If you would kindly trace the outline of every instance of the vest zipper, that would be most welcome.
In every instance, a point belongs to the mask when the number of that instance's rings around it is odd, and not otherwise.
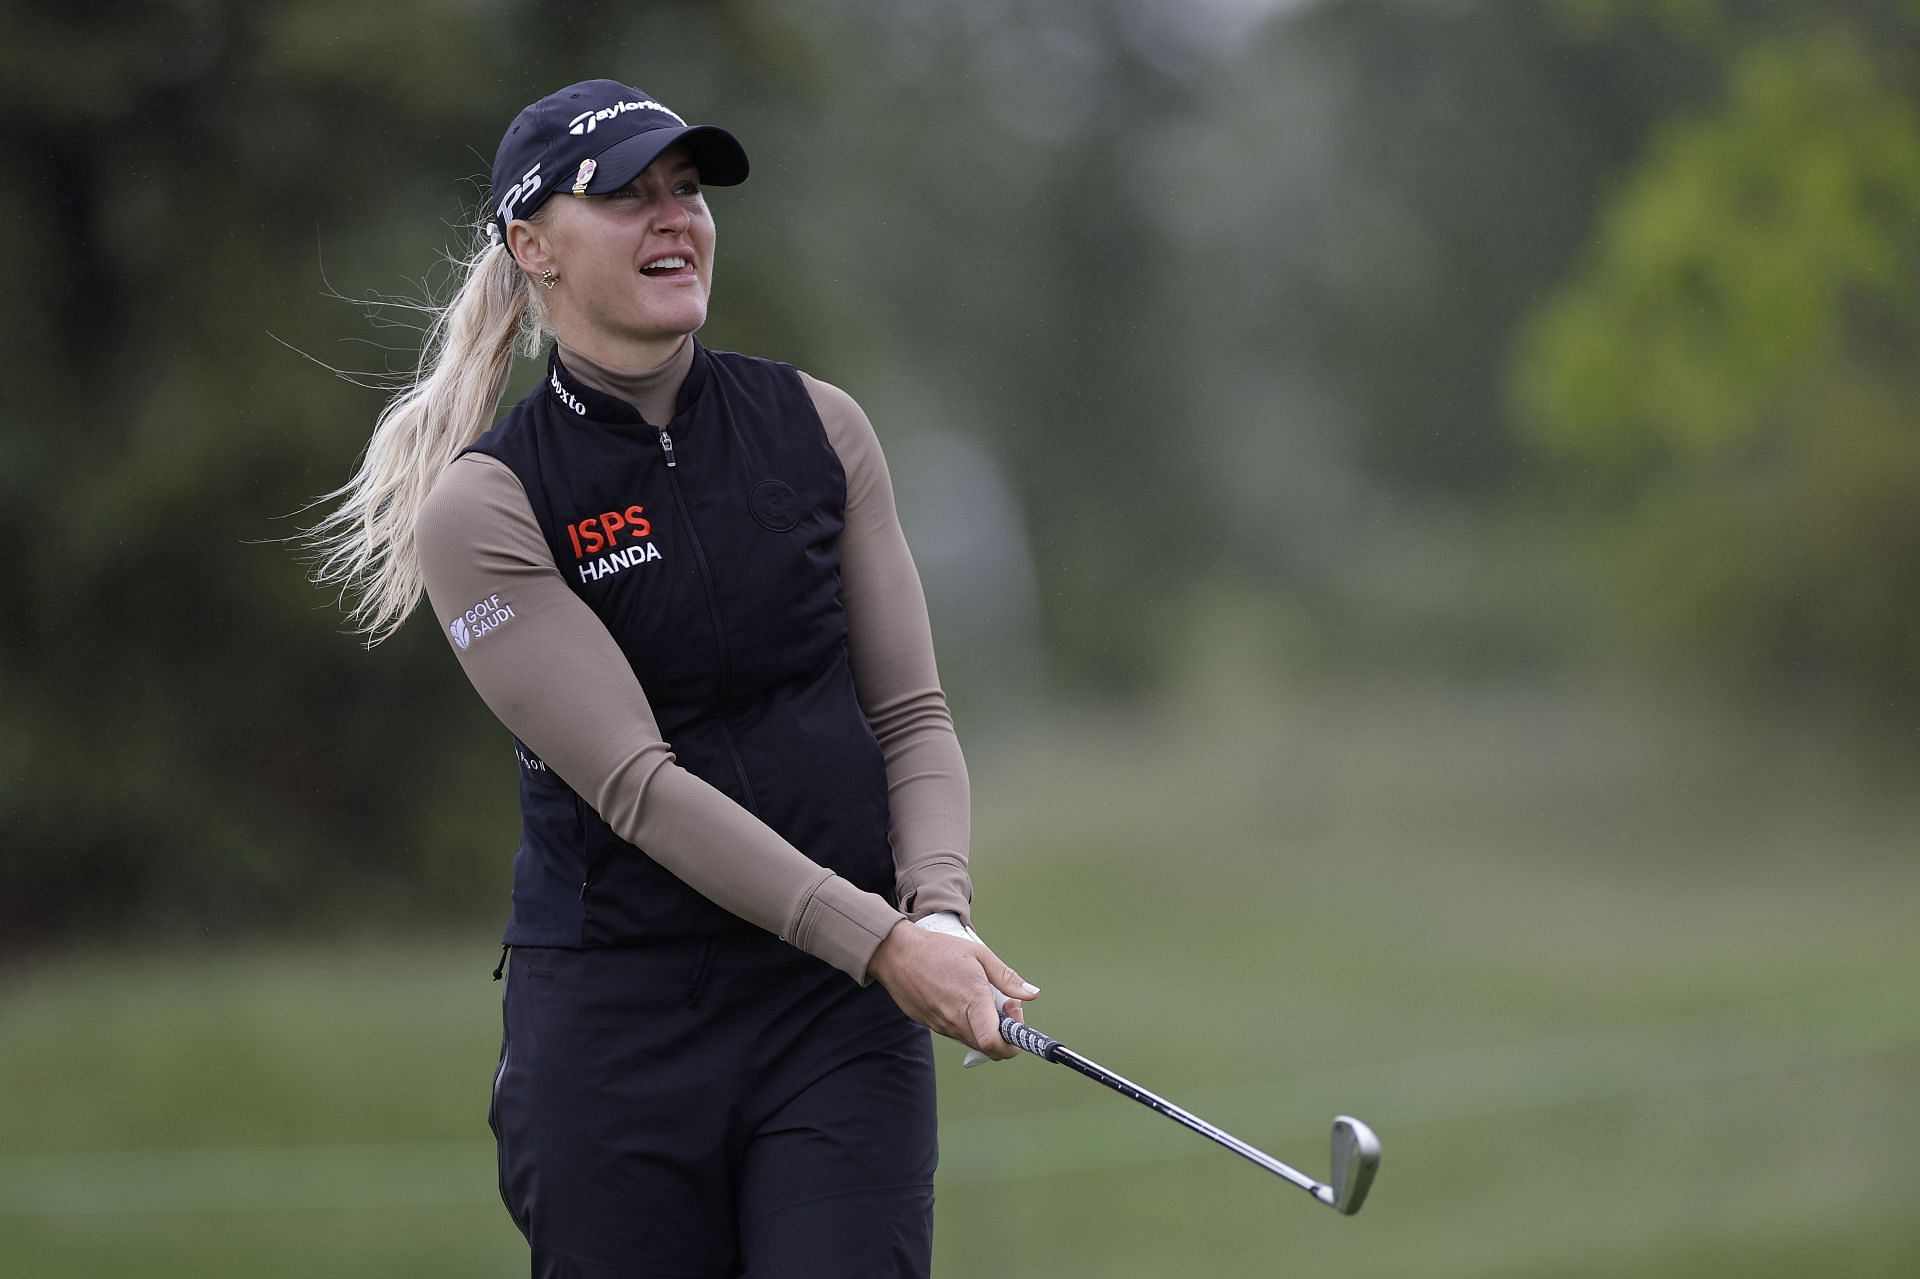
[[[665,426],[658,428],[658,439],[662,449],[677,509],[686,531],[707,600],[719,655],[720,728],[741,787],[744,807],[757,814],[757,804],[745,766],[725,717],[731,702],[730,673],[730,655],[711,571],[675,472],[676,463],[674,445]]]

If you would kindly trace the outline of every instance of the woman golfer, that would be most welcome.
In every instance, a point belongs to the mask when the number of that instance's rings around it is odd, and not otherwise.
[[[358,593],[357,619],[376,640],[393,632],[425,592],[465,674],[515,740],[523,823],[514,863],[503,1042],[491,1110],[502,1194],[542,1276],[896,1276],[928,1273],[936,1144],[930,1027],[997,1058],[1014,1055],[997,1033],[998,1015],[1037,993],[968,931],[969,784],[936,668],[922,590],[898,523],[886,465],[869,422],[850,396],[789,366],[700,345],[715,261],[715,227],[702,188],[743,182],[748,159],[730,133],[684,120],[640,89],[596,79],[564,88],[522,110],[498,145],[484,230],[463,283],[432,329],[416,380],[381,413],[361,467],[315,532],[325,555],[319,575]],[[555,342],[537,389],[493,423],[517,337],[533,355],[549,333]]]

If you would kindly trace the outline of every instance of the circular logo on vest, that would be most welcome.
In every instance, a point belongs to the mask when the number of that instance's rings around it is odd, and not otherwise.
[[[780,480],[768,479],[760,482],[751,490],[749,506],[754,520],[772,532],[784,532],[793,529],[800,520],[800,501],[795,490]]]

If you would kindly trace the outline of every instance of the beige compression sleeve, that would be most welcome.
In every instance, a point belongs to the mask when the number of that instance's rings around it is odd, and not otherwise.
[[[803,379],[847,475],[846,525],[838,546],[842,563],[842,598],[849,624],[849,650],[858,697],[883,751],[889,790],[890,830],[900,908],[913,918],[950,910],[970,924],[971,885],[969,875],[970,783],[946,698],[938,680],[931,630],[922,586],[898,519],[888,468],[875,431],[859,405],[843,390],[803,374]]]
[[[573,787],[617,833],[715,903],[867,984],[867,963],[901,915],[880,896],[863,891],[808,858],[745,809],[676,763],[629,664],[600,620],[562,579],[517,478],[506,465],[484,454],[466,454],[448,466],[422,509],[416,538],[420,562],[436,618],[453,618],[493,594],[513,607],[514,619],[455,652],[471,682],[497,718]]]

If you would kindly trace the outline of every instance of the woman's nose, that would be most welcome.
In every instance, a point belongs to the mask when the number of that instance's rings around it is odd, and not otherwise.
[[[654,222],[655,228],[664,231],[672,230],[676,231],[685,230],[690,221],[690,212],[679,200],[669,198],[655,215]]]

